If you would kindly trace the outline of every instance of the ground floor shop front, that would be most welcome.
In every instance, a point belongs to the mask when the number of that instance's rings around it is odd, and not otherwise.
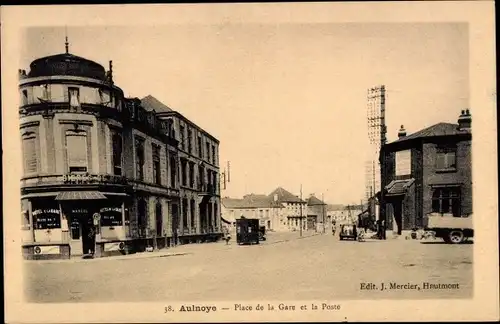
[[[23,254],[25,259],[50,259],[91,256],[98,257],[147,251],[166,248],[180,244],[205,242],[217,240],[221,238],[214,204],[199,205],[202,216],[194,227],[188,227],[184,220],[191,216],[179,198],[142,192],[125,193],[92,191],[63,191],[61,192],[47,192],[40,194],[25,195],[21,201],[23,224]]]

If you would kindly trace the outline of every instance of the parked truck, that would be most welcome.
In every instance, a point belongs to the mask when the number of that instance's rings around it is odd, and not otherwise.
[[[455,217],[451,214],[432,213],[427,215],[427,224],[424,230],[434,232],[435,237],[441,238],[447,243],[456,244],[464,242],[469,238],[472,238],[474,234],[472,219],[472,214],[461,217]]]
[[[252,219],[241,217],[240,219],[236,219],[236,228],[237,232],[236,236],[238,245],[243,244],[259,244],[259,239],[261,235],[259,227],[259,219]]]

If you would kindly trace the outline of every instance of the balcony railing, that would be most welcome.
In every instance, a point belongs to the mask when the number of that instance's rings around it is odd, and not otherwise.
[[[36,186],[52,185],[69,184],[126,184],[127,180],[124,176],[120,176],[104,174],[79,174],[70,173],[66,174],[42,175],[27,177],[21,179],[21,187]]]
[[[93,184],[100,183],[121,184],[125,184],[128,182],[124,176],[111,175],[107,174],[73,174],[71,173],[63,175],[63,183],[76,184]]]

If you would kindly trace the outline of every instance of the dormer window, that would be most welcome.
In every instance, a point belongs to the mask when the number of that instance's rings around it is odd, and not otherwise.
[[[69,99],[70,107],[75,108],[79,107],[80,105],[79,88],[75,88],[71,87],[69,88],[68,89]]]

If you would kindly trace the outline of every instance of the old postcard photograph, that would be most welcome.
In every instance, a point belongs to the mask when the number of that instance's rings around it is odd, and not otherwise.
[[[254,3],[73,6],[13,6],[2,9],[2,89],[5,273],[6,322],[217,322],[498,320],[498,239],[496,91],[493,2]]]

